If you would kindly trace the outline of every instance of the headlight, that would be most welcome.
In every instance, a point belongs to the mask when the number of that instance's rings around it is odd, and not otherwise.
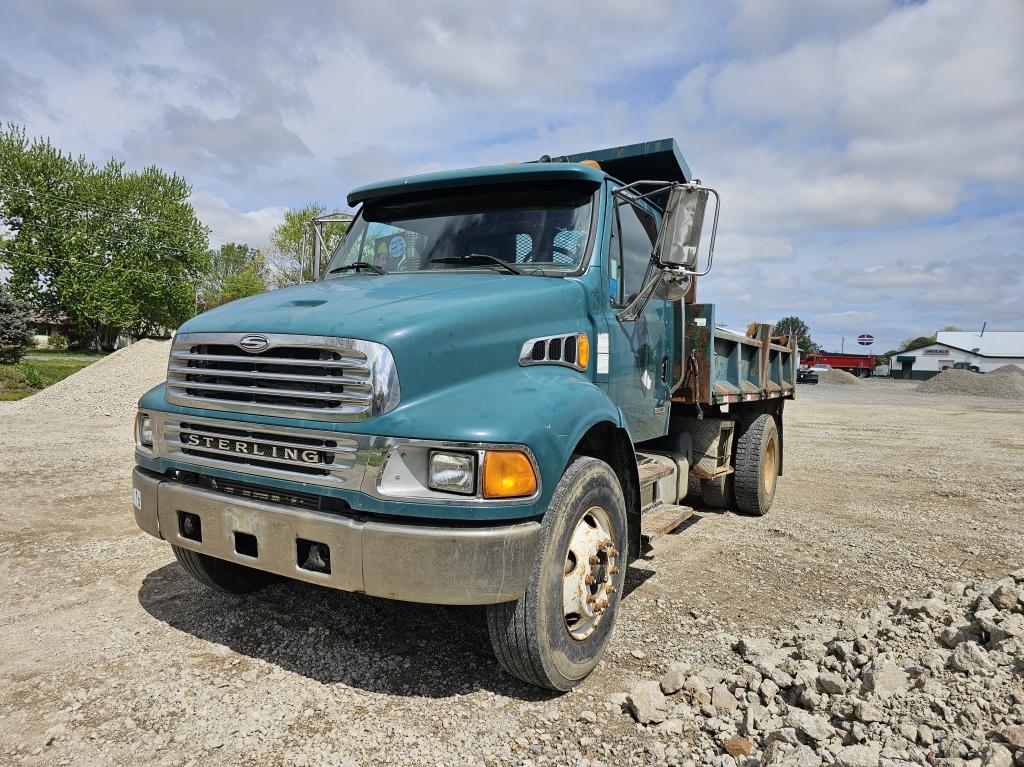
[[[138,412],[136,422],[136,435],[137,441],[142,447],[152,448],[153,444],[153,438],[152,421],[151,417],[148,413]]]
[[[476,492],[476,456],[472,454],[437,451],[431,451],[429,462],[428,487],[435,490],[471,495]]]

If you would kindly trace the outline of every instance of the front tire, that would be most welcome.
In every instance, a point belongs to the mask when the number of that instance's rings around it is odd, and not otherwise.
[[[530,684],[558,691],[568,691],[585,679],[595,668],[612,634],[625,576],[625,555],[629,550],[625,502],[619,481],[609,465],[591,457],[575,456],[557,486],[542,523],[541,541],[526,592],[520,600],[488,606],[487,615],[489,638],[500,666],[509,674]]]
[[[209,588],[228,594],[247,594],[262,588],[278,579],[277,576],[232,562],[223,560],[172,544],[173,554],[184,570],[196,580]]]

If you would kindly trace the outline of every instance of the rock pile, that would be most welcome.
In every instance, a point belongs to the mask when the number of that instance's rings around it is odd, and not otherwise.
[[[671,744],[660,748],[664,763],[671,765],[714,765],[718,767],[815,767],[898,767],[917,764],[959,767],[1024,767],[1024,571],[1023,567],[998,582],[958,583],[946,591],[934,590],[921,600],[895,600],[844,620],[838,629],[826,632],[822,627],[802,628],[784,635],[778,641],[743,637],[734,643],[735,663],[729,668],[672,664],[660,681],[640,681],[620,701],[642,729]]]
[[[825,384],[844,385],[863,385],[863,380],[844,370],[832,369],[819,371],[819,383]]]
[[[56,412],[69,417],[83,417],[100,415],[123,420],[131,418],[139,398],[148,390],[165,379],[171,342],[144,339],[112,353],[36,394],[11,404],[8,409],[12,411]]]
[[[949,394],[973,396],[983,396],[1007,399],[1024,399],[1024,377],[1004,368],[1014,366],[1005,366],[999,370],[984,374],[974,373],[966,370],[950,369],[944,371],[915,387],[915,391],[933,394]]]

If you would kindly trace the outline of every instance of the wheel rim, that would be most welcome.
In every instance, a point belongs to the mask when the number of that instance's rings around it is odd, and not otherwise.
[[[588,509],[580,518],[570,536],[564,562],[562,599],[564,620],[567,631],[574,639],[582,641],[592,634],[609,608],[614,593],[613,576],[620,571],[616,564],[618,553],[612,540],[609,514],[601,507],[595,506]]]
[[[777,452],[776,441],[773,439],[769,439],[765,449],[764,459],[762,463],[762,482],[765,494],[769,495],[772,493],[777,475]]]

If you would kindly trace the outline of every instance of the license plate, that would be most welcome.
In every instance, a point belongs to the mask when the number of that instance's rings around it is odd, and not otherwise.
[[[132,498],[133,506],[137,509],[141,511],[142,509],[142,496],[141,491],[137,488],[133,488],[132,494]]]

